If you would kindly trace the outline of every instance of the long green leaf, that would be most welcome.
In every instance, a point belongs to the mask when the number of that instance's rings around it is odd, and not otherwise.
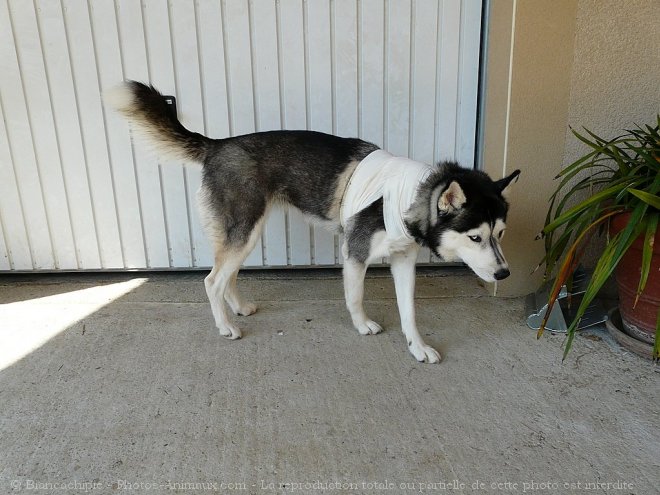
[[[655,208],[660,210],[660,197],[657,195],[651,194],[645,191],[640,190],[636,189],[629,189],[630,194],[631,193],[649,205]]]
[[[576,265],[575,261],[576,257],[575,255],[577,250],[585,236],[595,227],[614,215],[621,212],[614,212],[605,214],[587,228],[582,230],[570,249],[565,258],[551,291],[545,315],[543,319],[540,327],[537,333],[537,339],[541,337],[545,330],[545,326],[548,320],[549,316],[558,296],[561,287],[575,269]]]
[[[565,232],[557,242],[553,244],[551,248],[544,257],[541,262],[546,264],[546,269],[544,275],[544,279],[548,279],[551,275],[558,260],[566,249],[573,234],[572,232]]]
[[[650,270],[653,253],[655,236],[658,224],[658,221],[660,214],[656,213],[648,215],[648,223],[643,246],[642,257],[641,275],[640,278],[633,307],[633,310],[635,308],[647,282]]]
[[[546,249],[546,253],[540,263],[546,263],[546,267],[543,279],[547,280],[551,275],[557,262],[562,256],[568,245],[572,243],[571,239],[575,239],[586,230],[592,228],[591,223],[600,215],[604,215],[612,212],[615,214],[622,212],[622,207],[615,205],[604,207],[595,204],[590,210],[582,215],[574,217],[567,222],[563,230],[557,239]],[[596,223],[602,230],[604,223]],[[553,231],[548,235],[552,235],[557,231]]]
[[[572,195],[579,191],[591,186],[598,186],[602,184],[606,184],[610,186],[609,188],[600,190],[597,194],[603,193],[605,196],[610,190],[613,198],[617,192],[626,191],[630,185],[643,180],[636,177],[626,176],[617,179],[613,176],[599,178],[597,173],[594,176],[586,177],[582,179],[570,188],[565,194],[555,210],[554,219],[559,218],[563,208]],[[585,206],[587,201],[593,198],[592,196],[578,203],[574,208]],[[599,199],[608,199],[606,196]],[[615,186],[626,186],[620,188]]]
[[[570,196],[583,189],[592,185],[596,186],[607,183],[610,187],[599,191],[587,199],[582,201],[572,208],[577,211],[583,208],[591,207],[599,202],[610,200],[616,200],[613,202],[618,203],[621,199],[621,197],[627,194],[628,188],[642,185],[646,179],[641,179],[635,176],[625,176],[618,179],[609,178],[597,179],[593,180],[589,185],[590,178],[585,178],[570,189],[562,199],[556,208],[554,220],[559,219],[566,202],[570,199]]]
[[[575,269],[576,266],[574,254],[578,244],[576,241],[574,250],[573,246],[565,258],[550,292],[549,300],[546,311],[539,328],[537,332],[537,339],[540,339],[544,332],[552,310],[561,290],[562,286]]]
[[[570,327],[567,333],[567,338],[565,343],[564,352],[562,358],[562,362],[565,360],[572,346],[573,341],[575,336],[575,331],[570,331]]]
[[[613,198],[616,203],[629,203],[625,200],[629,195],[629,190],[633,188],[646,187],[646,183],[649,181],[645,178],[639,178],[629,182],[626,188],[618,192]]]
[[[572,130],[573,134],[581,141],[589,146],[599,153],[601,153],[611,157],[611,158],[616,160],[616,156],[614,156],[612,150],[611,152],[610,146],[623,145],[628,139],[629,134],[622,135],[609,141],[606,141],[599,137],[600,142],[594,142],[583,136],[574,130]],[[585,129],[588,133],[589,131]]]
[[[544,232],[548,232],[553,230],[574,216],[593,204],[597,203],[612,196],[621,190],[627,187],[627,183],[622,183],[599,192],[595,194],[590,198],[584,201],[578,205],[570,209],[552,222],[544,228]]]
[[[625,142],[630,134],[631,133],[627,132],[609,140],[607,140],[597,135],[585,128],[583,128],[587,133],[593,137],[595,141],[590,141],[588,137],[583,136],[575,130],[571,128],[572,133],[580,140],[589,146],[597,150],[606,149],[610,145],[615,144],[619,144]]]
[[[643,128],[638,126],[637,129],[632,130],[628,131],[641,143],[643,143],[651,147],[658,146],[660,143],[660,136],[659,129],[651,127],[647,125]]]
[[[609,179],[593,179],[590,177],[581,180],[568,191],[558,204],[554,213],[554,219],[558,218],[563,212],[566,205],[571,198],[577,193],[589,188],[596,188],[602,184],[615,184]]]
[[[644,222],[640,222],[635,225],[630,234],[626,235],[625,229],[617,234],[606,246],[601,256],[598,261],[583,297],[581,303],[576,312],[575,316],[568,329],[567,334],[568,337],[562,360],[565,360],[571,347],[577,327],[586,310],[612,273],[627,250],[646,226]]]
[[[623,238],[622,242],[615,243],[615,256],[618,257],[622,256],[629,247],[628,243],[632,244],[646,228],[647,220],[645,216],[648,209],[648,205],[641,203],[634,208],[631,213],[630,219],[628,223],[621,233]]]
[[[578,169],[575,170],[575,175],[571,174],[567,175],[561,182],[551,196],[551,198],[557,198],[561,195],[563,197],[569,194],[563,190],[571,180],[574,180],[575,176],[582,173],[584,177],[570,187],[572,190],[577,184],[591,181],[595,182],[600,181],[608,181],[617,180],[614,176],[614,172],[608,167],[598,165],[597,167]]]
[[[660,160],[659,162],[657,156],[660,152],[660,147],[656,146],[655,148],[640,147],[631,145],[630,149],[636,153],[635,159],[641,158],[644,162],[644,165],[650,167],[656,171],[660,170]]]
[[[625,253],[632,244],[646,227],[646,223],[642,221],[647,206],[642,204],[632,212],[628,225],[608,242],[595,267],[593,273],[574,318],[569,327],[568,332],[569,337],[563,358],[565,359],[570,349],[573,339],[572,335],[576,330],[580,320],[591,303],[614,270]]]
[[[555,197],[559,196],[565,186],[576,176],[582,173],[588,173],[589,175],[582,180],[594,179],[598,177],[606,176],[610,178],[614,175],[614,171],[608,166],[599,163],[588,167],[577,168],[570,173],[564,176],[551,197]]]
[[[554,178],[557,179],[567,174],[572,172],[574,169],[578,167],[591,158],[597,155],[598,151],[593,151],[581,157],[577,160],[567,166],[563,170],[562,168],[561,172]]]
[[[553,239],[550,245],[546,246],[546,253],[541,262],[546,263],[545,278],[549,278],[553,271],[555,265],[562,256],[569,243],[584,231],[593,220],[597,213],[593,212],[581,216],[577,216],[571,219],[566,223],[562,232],[560,232],[557,240]],[[551,231],[547,237],[550,238],[555,235],[558,231]]]
[[[573,228],[579,219],[577,218],[568,222],[563,231],[559,235],[558,239],[554,240],[553,236],[558,233],[556,231],[550,232],[546,238],[551,240],[547,246],[546,244],[545,254],[538,267],[540,267],[544,262],[546,265],[544,279],[547,279],[552,273],[556,262],[560,259],[569,243],[571,238],[579,234],[583,230]]]
[[[623,175],[627,174],[630,166],[628,165],[630,161],[630,157],[626,154],[622,147],[612,145],[607,148],[610,150],[612,156],[616,162],[619,168],[619,172]]]

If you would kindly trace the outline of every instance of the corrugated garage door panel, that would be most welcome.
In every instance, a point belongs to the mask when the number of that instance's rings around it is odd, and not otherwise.
[[[359,136],[392,152],[426,162],[452,158],[471,168],[474,156],[481,5],[480,0],[235,0],[213,1],[173,0],[61,0],[3,0],[0,10],[0,177],[0,270],[57,270],[208,267],[213,257],[195,210],[195,194],[200,182],[200,169],[173,163],[161,164],[139,146],[133,147],[125,122],[102,107],[100,93],[124,79],[144,80],[177,97],[179,117],[187,127],[216,138],[270,129],[311,129],[346,136]],[[307,225],[298,210],[280,208],[271,213],[263,239],[245,263],[249,266],[286,266],[333,265],[341,263],[340,239],[318,226]],[[429,262],[427,250],[419,260]]]

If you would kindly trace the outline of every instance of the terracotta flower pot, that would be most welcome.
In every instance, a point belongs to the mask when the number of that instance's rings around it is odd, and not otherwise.
[[[619,295],[619,307],[625,331],[630,335],[638,339],[652,344],[654,342],[656,322],[660,305],[660,229],[655,236],[653,253],[650,270],[645,289],[642,293],[635,308],[634,304],[641,273],[643,243],[644,235],[636,239],[619,263],[615,271]],[[613,217],[610,226],[610,235],[613,236],[625,228],[630,218],[629,212]]]

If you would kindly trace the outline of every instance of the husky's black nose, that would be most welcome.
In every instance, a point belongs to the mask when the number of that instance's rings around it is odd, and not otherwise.
[[[510,275],[510,272],[508,268],[502,268],[495,273],[494,276],[496,280],[502,280],[506,278]]]

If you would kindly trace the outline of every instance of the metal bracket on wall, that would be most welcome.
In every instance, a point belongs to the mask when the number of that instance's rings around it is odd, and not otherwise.
[[[164,95],[163,97],[168,105],[169,107],[169,113],[171,117],[175,119],[177,118],[176,96]]]

